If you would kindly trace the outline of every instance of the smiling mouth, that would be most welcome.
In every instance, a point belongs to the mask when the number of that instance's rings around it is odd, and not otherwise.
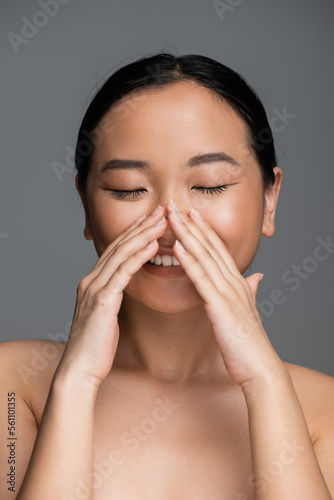
[[[175,256],[166,255],[162,255],[156,254],[155,256],[150,259],[147,263],[148,264],[159,266],[180,266],[180,264],[178,260],[177,260]]]

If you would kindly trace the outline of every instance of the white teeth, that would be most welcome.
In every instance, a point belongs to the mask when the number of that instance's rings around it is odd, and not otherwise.
[[[177,259],[173,256],[165,255],[160,255],[158,254],[156,255],[150,259],[151,264],[157,265],[168,266],[176,266],[180,265],[180,264]]]

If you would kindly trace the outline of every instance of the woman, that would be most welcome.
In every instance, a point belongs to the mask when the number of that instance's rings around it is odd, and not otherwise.
[[[262,273],[243,278],[258,249],[261,236],[273,236],[276,207],[283,175],[276,161],[272,135],[262,103],[243,78],[232,70],[208,57],[193,55],[177,57],[164,53],[133,62],[115,72],[97,93],[82,120],[76,150],[76,185],[85,210],[85,238],[94,242],[99,259],[78,287],[76,305],[68,343],[58,343],[57,355],[49,354],[47,366],[25,384],[21,373],[10,364],[14,354],[21,365],[29,366],[33,353],[52,352],[53,342],[40,340],[8,342],[2,344],[1,360],[5,374],[2,384],[3,394],[15,389],[18,410],[17,433],[17,488],[19,500],[92,499],[96,500],[187,499],[262,500],[305,499],[330,500],[334,492],[334,379],[328,375],[282,361],[275,351],[264,330],[256,306],[256,294]],[[14,498],[6,485],[1,485],[1,499]],[[7,401],[2,397],[2,415],[7,416]],[[2,470],[9,469],[4,456]],[[7,437],[5,424],[0,429]]]

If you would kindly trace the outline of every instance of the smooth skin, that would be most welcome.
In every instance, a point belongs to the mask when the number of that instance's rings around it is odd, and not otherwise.
[[[334,379],[328,375],[282,361],[276,353],[260,321],[255,302],[261,272],[244,279],[242,275],[253,261],[262,235],[272,237],[277,203],[282,180],[282,169],[275,167],[275,185],[265,190],[255,156],[248,147],[245,124],[231,108],[195,82],[182,82],[158,91],[129,96],[107,113],[109,128],[103,123],[103,139],[95,148],[85,194],[79,191],[86,212],[85,237],[94,242],[99,259],[91,271],[79,284],[71,332],[67,343],[57,343],[58,354],[33,376],[23,376],[19,366],[30,366],[34,349],[41,353],[51,341],[19,341],[3,342],[0,352],[3,375],[1,385],[1,433],[6,436],[6,393],[15,387],[21,407],[17,428],[19,442],[27,443],[18,450],[19,470],[24,472],[33,453],[18,499],[86,498],[90,500],[119,499],[220,499],[247,500],[310,499],[329,500],[334,493]],[[186,273],[178,278],[161,278],[147,273],[142,266],[161,248],[171,249]],[[231,156],[238,165],[219,161],[191,166],[185,165],[193,156],[221,151]],[[114,158],[146,161],[149,167],[100,171],[104,164]],[[14,498],[6,487],[0,486],[1,499]],[[202,188],[228,186],[221,192],[212,194]],[[6,456],[1,452],[1,470],[7,470]],[[137,192],[119,198],[118,190]],[[18,489],[24,476],[20,471]],[[129,114],[120,112],[128,105]]]

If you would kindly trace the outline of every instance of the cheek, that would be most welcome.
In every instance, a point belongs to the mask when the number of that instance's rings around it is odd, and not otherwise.
[[[120,218],[119,214],[106,203],[92,202],[90,209],[90,216],[91,230],[95,248],[99,258],[106,248],[120,235],[124,232],[126,228],[136,220],[140,215],[133,214],[133,210],[131,211],[122,210],[122,215]]]
[[[252,201],[246,197],[241,201],[239,200],[221,209],[219,214],[216,214],[213,218],[214,222],[211,224],[213,228],[226,245],[228,250],[234,259],[241,274],[245,272],[253,260],[257,251],[260,242],[263,216],[263,206],[259,198]]]

